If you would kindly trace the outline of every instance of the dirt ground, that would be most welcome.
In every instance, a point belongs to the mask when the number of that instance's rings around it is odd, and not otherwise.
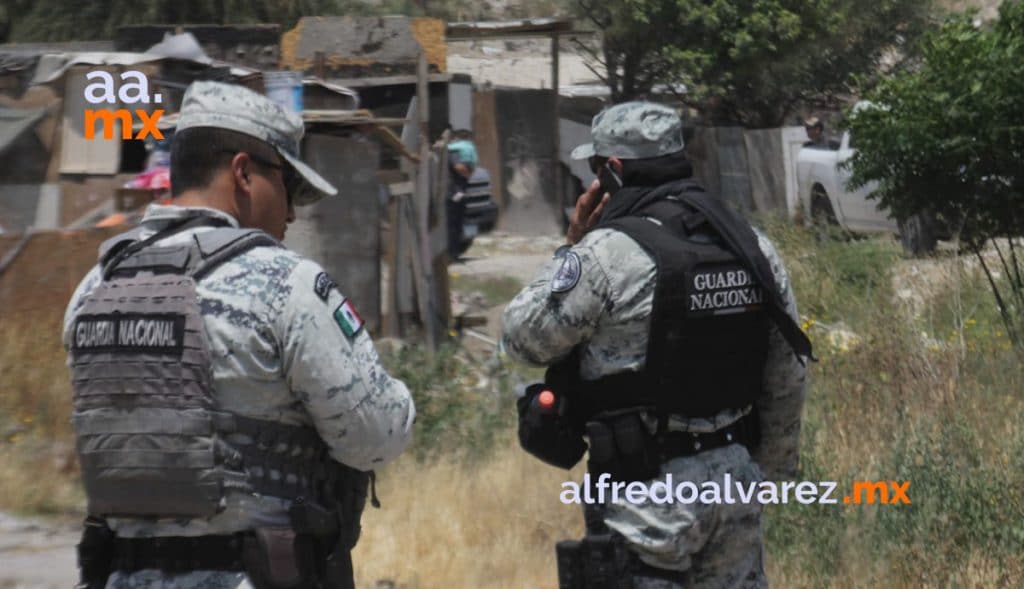
[[[71,520],[57,520],[19,517],[0,511],[0,589],[67,589],[77,582],[75,547],[79,538],[79,522]]]

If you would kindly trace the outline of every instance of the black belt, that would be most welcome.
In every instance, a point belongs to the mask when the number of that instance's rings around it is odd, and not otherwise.
[[[114,545],[113,570],[130,572],[148,569],[155,569],[167,572],[184,572],[200,570],[210,570],[243,572],[244,568],[241,560],[242,548],[246,534],[239,533],[234,535],[214,536],[184,537],[115,538]]]
[[[747,445],[750,441],[750,429],[748,421],[751,417],[747,416],[722,429],[707,433],[675,432],[667,432],[658,436],[658,446],[664,461],[678,457],[692,456],[702,452],[726,446],[735,443]]]

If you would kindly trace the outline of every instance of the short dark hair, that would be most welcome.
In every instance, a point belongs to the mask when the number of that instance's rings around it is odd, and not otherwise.
[[[268,144],[253,136],[230,130],[212,127],[191,127],[175,133],[171,141],[170,157],[171,197],[177,196],[188,190],[206,188],[212,181],[216,173],[228,165],[235,153],[246,152],[265,160],[274,161],[279,158],[274,155],[274,149]]]

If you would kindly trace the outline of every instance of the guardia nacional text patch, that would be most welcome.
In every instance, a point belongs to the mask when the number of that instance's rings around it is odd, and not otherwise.
[[[133,354],[142,353],[181,355],[184,348],[185,326],[185,315],[170,313],[114,313],[114,314],[80,315],[73,325],[71,346],[74,353],[96,353],[103,352]]]
[[[762,308],[764,301],[763,289],[752,274],[740,265],[724,265],[709,268],[705,267],[686,274],[687,302],[687,314],[692,317],[715,315],[723,315],[756,311]]]
[[[562,258],[562,264],[555,273],[551,281],[550,286],[552,293],[562,293],[567,292],[575,287],[579,280],[581,275],[581,261],[579,257],[575,252],[570,251]]]
[[[355,337],[362,328],[364,323],[349,300],[345,299],[334,312],[334,318],[337,323],[345,335],[351,339]]]

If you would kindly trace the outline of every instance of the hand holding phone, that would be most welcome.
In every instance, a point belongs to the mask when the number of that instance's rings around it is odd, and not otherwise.
[[[600,184],[602,194],[606,193],[613,196],[623,185],[622,180],[611,166],[610,162],[606,162],[598,171],[598,180]]]
[[[576,208],[571,218],[567,235],[567,244],[574,245],[579,242],[585,234],[595,227],[601,216],[605,205],[610,198],[610,194],[604,192],[599,181],[595,179],[585,192],[577,199]]]

